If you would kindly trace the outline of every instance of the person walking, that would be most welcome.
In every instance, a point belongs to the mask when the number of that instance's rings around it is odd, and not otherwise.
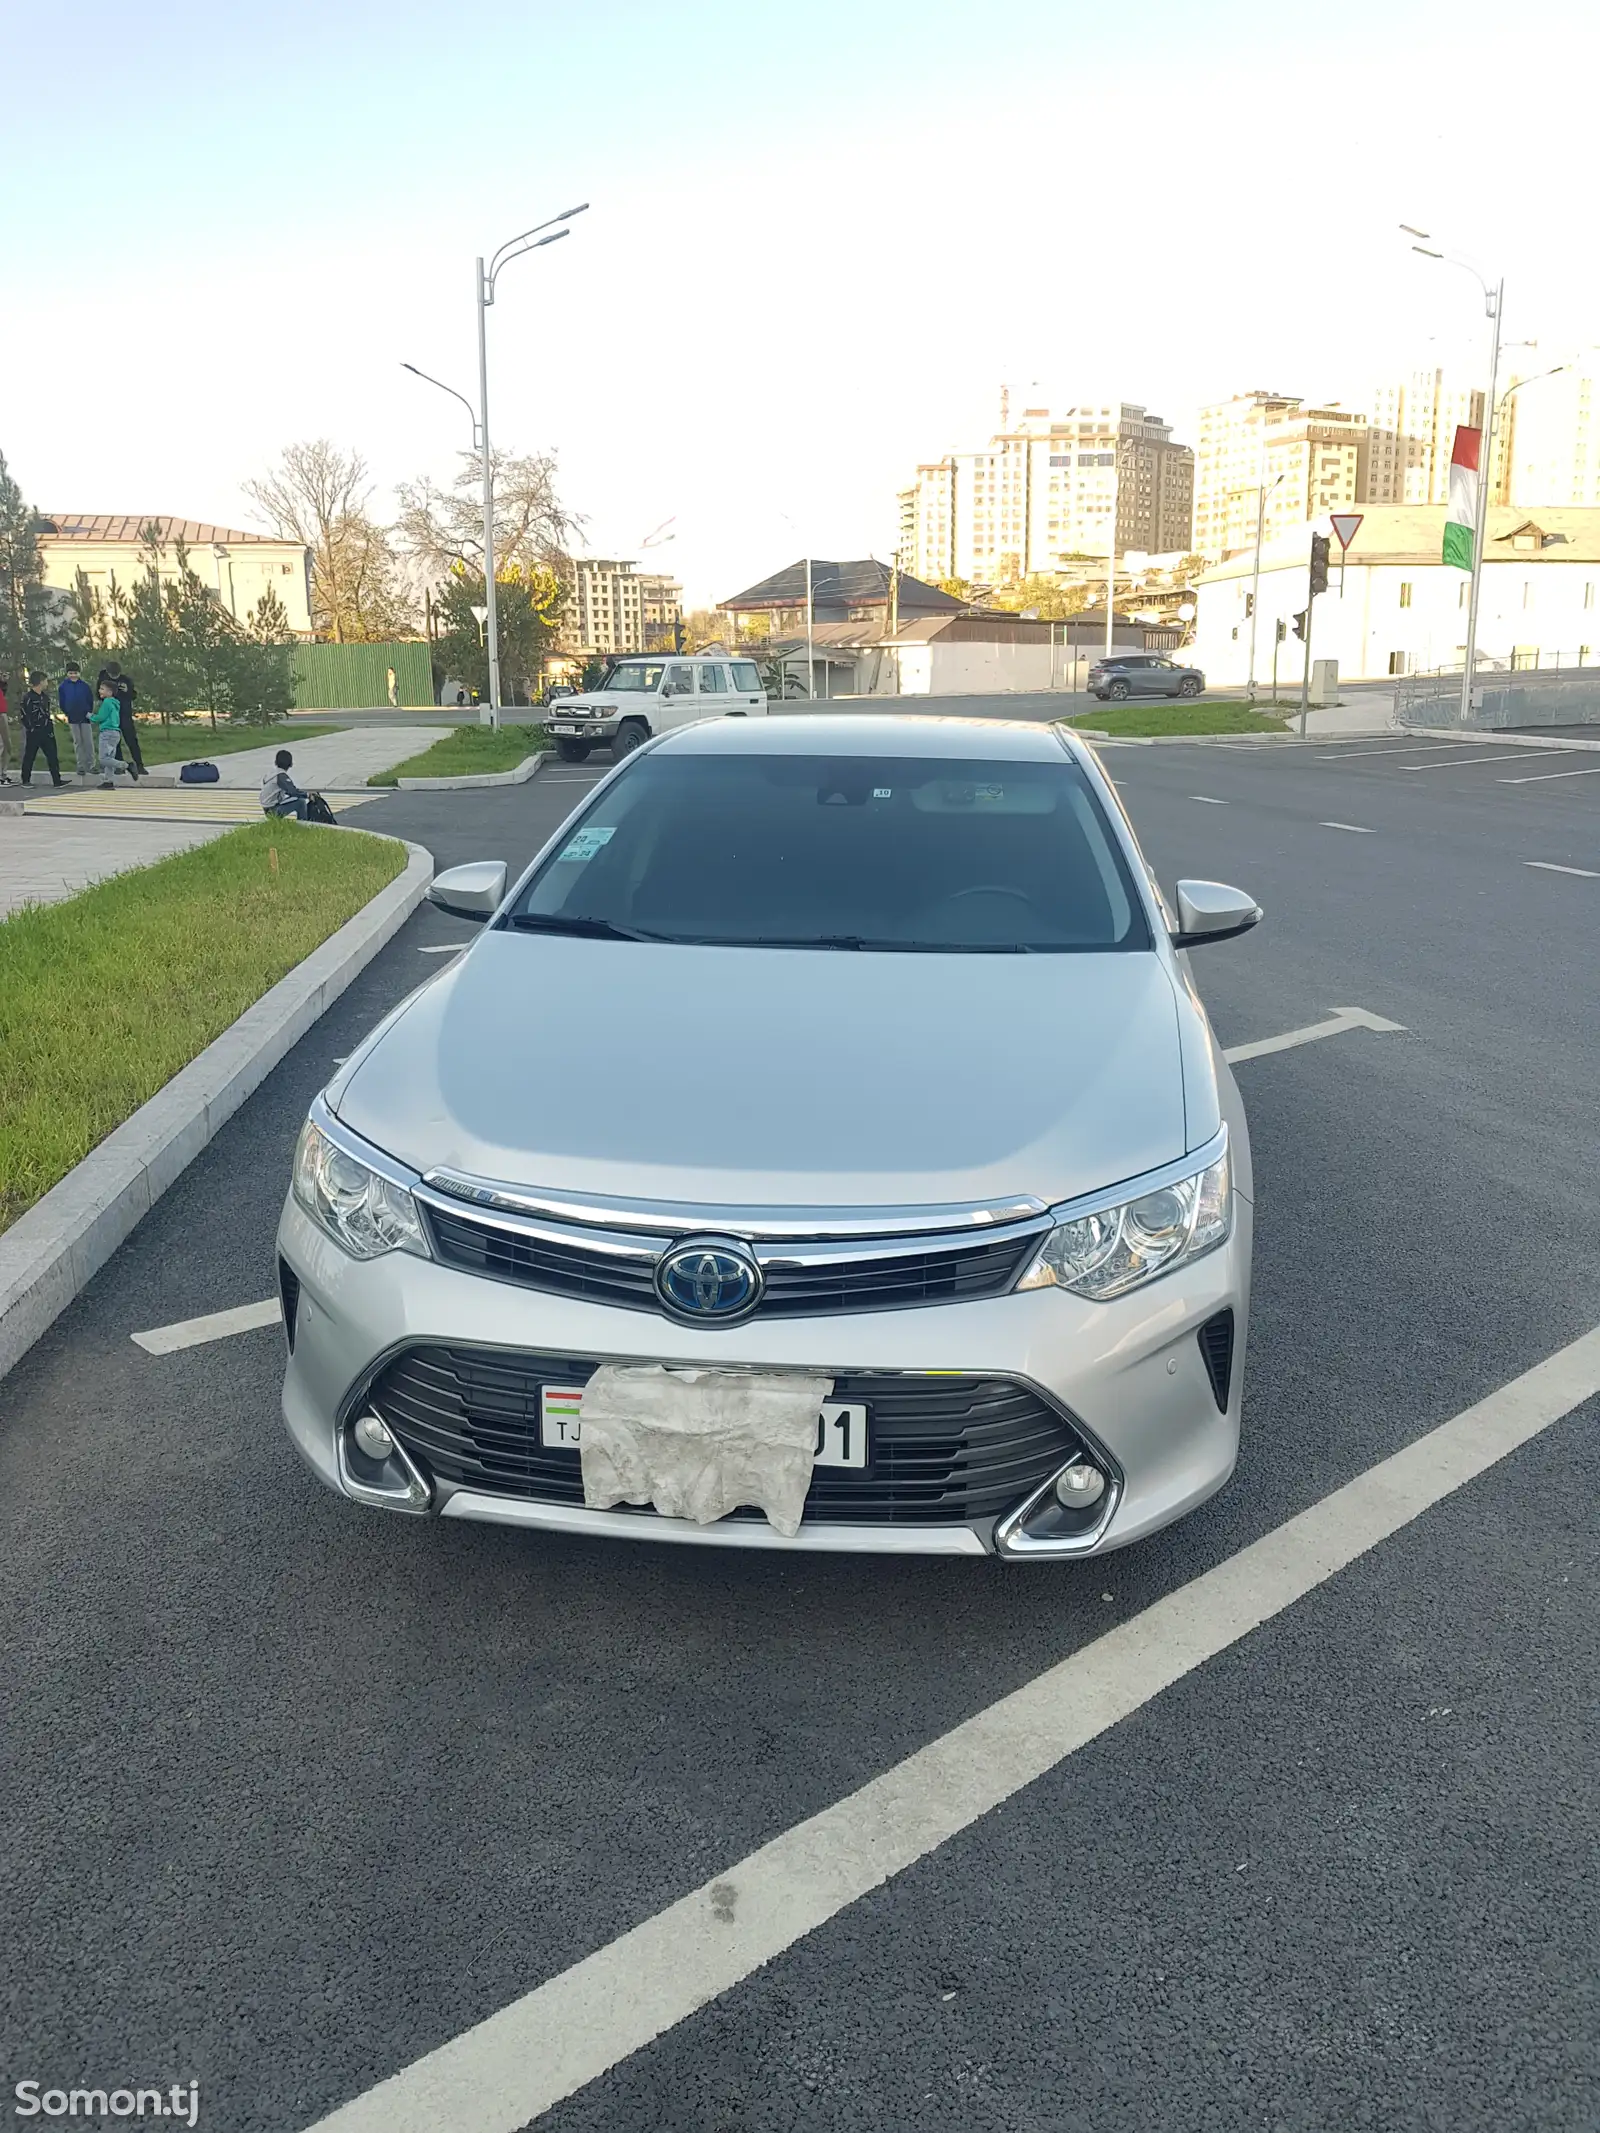
[[[45,676],[29,673],[27,690],[22,701],[24,745],[21,769],[21,783],[26,786],[32,783],[31,774],[36,755],[42,751],[54,786],[62,785],[52,714],[47,692],[49,686]]]
[[[7,677],[0,673],[0,785],[12,782],[9,772],[10,752],[10,736],[7,694]]]
[[[97,736],[102,791],[114,789],[115,773],[118,767],[118,748],[120,737],[120,704],[114,687],[109,677],[103,674],[98,684],[98,699],[91,719]]]
[[[83,679],[77,661],[68,661],[64,677],[57,687],[58,704],[68,723],[73,745],[76,776],[87,777],[94,767],[94,738],[91,723],[94,700],[93,692]]]
[[[136,779],[146,774],[134,714],[136,692],[132,683],[115,661],[108,661],[106,673],[111,682],[119,707],[121,737],[126,763],[131,775]]]
[[[275,756],[273,769],[264,776],[259,792],[260,804],[265,815],[278,817],[293,816],[300,821],[305,822],[309,795],[290,777],[293,759],[288,749],[280,749]]]

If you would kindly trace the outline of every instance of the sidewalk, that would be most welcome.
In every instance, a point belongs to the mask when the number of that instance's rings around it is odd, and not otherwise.
[[[78,818],[51,820],[40,813],[0,819],[0,920],[27,903],[48,904],[64,900],[97,881],[204,843],[224,833],[226,823],[178,823],[167,820],[119,824],[113,838],[98,821]]]
[[[215,760],[223,788],[258,790],[278,750],[287,746],[294,757],[294,781],[306,790],[347,790],[364,786],[370,774],[388,769],[433,745],[450,731],[448,727],[421,724],[410,726],[366,726],[346,729],[314,739],[297,741],[291,729],[259,748],[207,758],[203,749],[197,749],[193,760]],[[176,777],[179,764],[158,766],[163,772]]]

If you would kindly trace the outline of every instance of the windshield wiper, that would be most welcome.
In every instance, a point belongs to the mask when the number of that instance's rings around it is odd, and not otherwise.
[[[623,928],[604,918],[558,914],[514,913],[505,921],[508,926],[517,930],[578,937],[632,941],[662,941],[671,937],[642,930]]]
[[[696,944],[869,952],[912,953],[1028,953],[1032,950],[1023,944],[973,944],[930,942],[844,934],[815,936],[701,937]]]

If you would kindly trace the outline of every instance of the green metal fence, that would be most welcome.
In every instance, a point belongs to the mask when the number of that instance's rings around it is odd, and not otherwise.
[[[295,707],[299,710],[380,708],[392,702],[402,708],[430,708],[435,702],[428,644],[418,641],[391,641],[359,644],[305,643],[295,646],[293,657]],[[389,676],[394,677],[392,698]]]

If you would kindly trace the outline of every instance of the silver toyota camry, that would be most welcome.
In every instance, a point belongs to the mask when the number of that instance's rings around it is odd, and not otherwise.
[[[1237,1456],[1251,1256],[1252,1184],[1243,1109],[1190,977],[1186,950],[1244,932],[1262,916],[1249,895],[1213,882],[1178,882],[1168,905],[1094,752],[1065,728],[962,718],[850,715],[707,721],[656,740],[599,783],[508,893],[505,867],[483,862],[438,876],[432,900],[483,930],[372,1033],[316,1101],[300,1138],[277,1245],[288,1358],[282,1409],[294,1444],[329,1487],[374,1508],[575,1533],[759,1547],[1058,1558],[1114,1549],[1176,1520],[1226,1483]]]

